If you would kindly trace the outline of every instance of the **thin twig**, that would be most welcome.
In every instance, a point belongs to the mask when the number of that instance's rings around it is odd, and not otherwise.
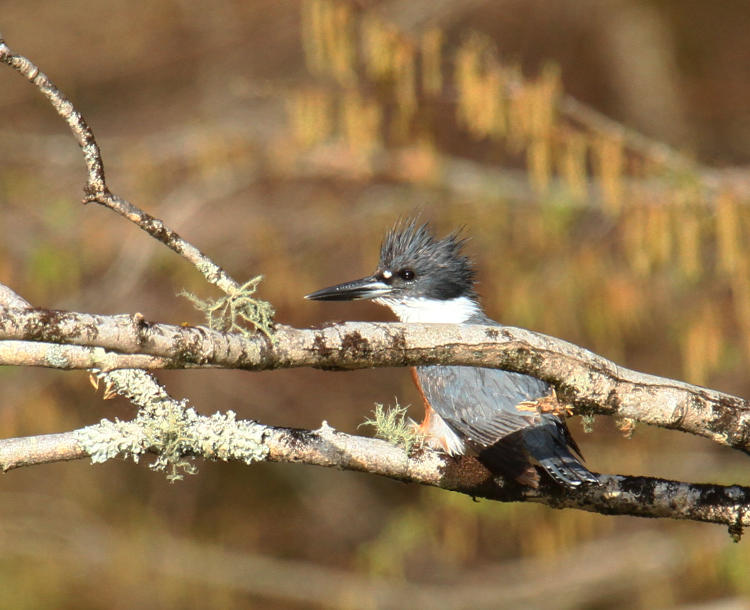
[[[34,63],[24,56],[13,53],[0,36],[0,61],[12,67],[42,92],[69,127],[82,150],[87,169],[87,183],[84,189],[84,203],[95,202],[106,206],[129,220],[190,262],[203,276],[209,282],[229,295],[239,290],[239,283],[232,278],[220,267],[193,245],[186,241],[159,219],[148,214],[128,201],[111,193],[106,183],[103,160],[93,132],[81,114],[64,94]]]

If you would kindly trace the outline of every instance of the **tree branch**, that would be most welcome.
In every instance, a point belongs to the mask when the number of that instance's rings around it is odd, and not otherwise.
[[[86,347],[74,345],[63,345],[55,343],[49,343],[18,341],[0,341],[0,365],[11,366],[29,366],[53,368],[67,370],[94,369],[105,371],[127,368],[156,369],[171,368],[171,361],[165,358],[143,354],[123,354],[106,350],[98,347]]]
[[[537,490],[495,477],[473,458],[463,457],[458,459],[424,448],[409,455],[402,449],[381,440],[349,435],[332,429],[326,424],[316,431],[271,427],[249,421],[224,421],[224,426],[216,427],[216,417],[195,416],[188,429],[183,429],[184,438],[203,438],[202,444],[186,444],[182,449],[184,454],[211,459],[297,463],[372,473],[401,481],[433,486],[499,502],[536,502],[555,508],[572,508],[602,513],[648,517],[665,517],[723,524],[737,532],[750,524],[750,487],[691,484],[653,478],[601,475],[602,486],[570,490],[545,482]],[[82,438],[94,439],[105,429],[103,424],[65,433],[0,440],[0,464],[5,471],[23,466],[91,457],[93,452],[83,446]],[[256,459],[247,460],[247,445],[256,445]],[[206,426],[213,428],[216,438],[206,436]],[[118,440],[107,436],[107,442],[117,444]]]
[[[263,336],[244,337],[199,327],[184,327],[146,322],[139,314],[110,316],[43,310],[21,310],[0,307],[0,339],[52,342],[98,347],[129,354],[146,354],[162,358],[171,367],[206,365],[253,370],[306,367],[343,370],[347,369],[426,364],[448,364],[493,367],[532,375],[555,385],[560,399],[575,406],[579,413],[596,413],[632,419],[644,423],[693,433],[750,453],[750,404],[746,400],[716,391],[626,369],[589,351],[559,339],[519,328],[432,324],[421,325],[353,322],[316,329],[299,329],[283,326],[277,328],[273,343]]]
[[[78,443],[75,432],[60,433],[39,435],[23,437],[0,439],[0,467],[4,472],[24,466],[53,463],[63,461],[70,461],[90,457],[88,452]]]

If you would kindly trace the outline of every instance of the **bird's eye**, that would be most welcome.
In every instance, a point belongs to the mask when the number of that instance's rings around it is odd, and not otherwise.
[[[398,274],[401,279],[405,281],[410,281],[414,279],[415,275],[414,271],[408,268],[407,268],[400,270]]]

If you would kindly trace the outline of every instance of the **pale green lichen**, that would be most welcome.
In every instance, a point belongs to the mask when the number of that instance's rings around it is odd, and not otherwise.
[[[588,434],[593,432],[594,428],[595,420],[595,416],[592,414],[581,415],[581,421],[584,432]]]
[[[67,368],[69,361],[65,353],[66,346],[55,344],[51,344],[47,350],[45,357],[46,360],[49,365],[54,368]]]
[[[118,394],[126,398],[141,409],[154,409],[159,407],[162,403],[175,402],[152,374],[140,369],[121,369],[109,372],[92,371],[105,384],[105,394]]]
[[[150,467],[155,470],[168,472],[167,477],[170,481],[180,480],[185,474],[194,474],[198,470],[190,460],[191,456],[201,456],[207,459],[240,460],[248,464],[264,459],[270,450],[264,445],[266,427],[251,421],[239,421],[231,410],[225,414],[217,413],[209,417],[199,415],[185,400],[179,401],[170,397],[159,383],[149,374],[141,370],[130,369],[95,374],[105,382],[105,395],[121,394],[140,408],[135,419],[128,422],[102,420],[99,424],[77,431],[78,444],[90,454],[93,462],[102,462],[117,456],[129,457],[138,462],[143,453],[150,452],[156,456]]]
[[[217,413],[209,417],[199,416],[192,410],[188,409],[192,420],[191,427],[194,445],[204,457],[225,460],[234,459],[243,461],[247,464],[264,460],[268,455],[269,449],[264,443],[267,427],[252,421],[237,420],[235,412]]]
[[[272,338],[273,321],[274,309],[270,303],[252,297],[263,277],[256,276],[239,287],[237,291],[216,299],[203,300],[191,293],[183,291],[178,294],[189,299],[195,307],[205,315],[209,328],[226,332],[235,332],[248,336],[248,329],[239,322],[250,324],[268,337]]]
[[[216,265],[214,263],[203,261],[199,261],[194,264],[198,270],[209,282],[214,283],[217,279],[219,275]]]
[[[421,442],[422,437],[417,430],[415,425],[407,416],[408,406],[400,407],[397,401],[395,407],[388,407],[376,402],[373,419],[367,418],[360,426],[372,426],[375,431],[375,436],[391,443],[402,447],[409,453],[417,443]]]
[[[134,422],[111,421],[104,419],[99,423],[76,431],[76,439],[78,443],[90,456],[93,463],[102,463],[120,455],[130,457],[137,463],[141,455],[149,449],[144,431]]]

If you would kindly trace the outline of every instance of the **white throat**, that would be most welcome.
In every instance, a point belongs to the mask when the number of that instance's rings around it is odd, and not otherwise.
[[[402,322],[413,323],[463,323],[480,311],[477,303],[465,296],[447,300],[441,300],[422,298],[414,298],[394,299],[386,297],[374,299],[376,303],[389,307]]]

